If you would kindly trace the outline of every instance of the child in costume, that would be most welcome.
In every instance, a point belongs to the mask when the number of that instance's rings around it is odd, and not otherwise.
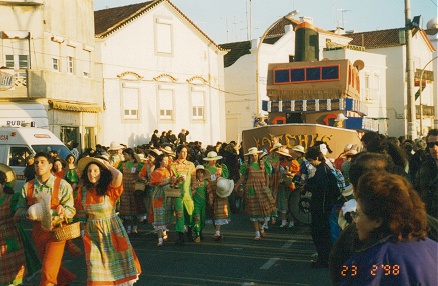
[[[211,187],[209,182],[205,179],[210,177],[210,172],[201,165],[197,165],[196,170],[195,178],[192,182],[191,188],[194,205],[193,220],[194,218],[194,230],[196,235],[195,242],[200,244],[202,237],[202,231],[205,226],[206,214],[206,203],[211,200],[208,198],[208,194],[211,194]]]

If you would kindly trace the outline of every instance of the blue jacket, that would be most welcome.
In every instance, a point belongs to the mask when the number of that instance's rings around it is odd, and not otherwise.
[[[356,251],[344,264],[341,271],[341,285],[425,285],[429,285],[433,286],[438,285],[438,243],[428,238],[424,240],[412,240],[405,242],[395,242],[389,236],[367,247]]]

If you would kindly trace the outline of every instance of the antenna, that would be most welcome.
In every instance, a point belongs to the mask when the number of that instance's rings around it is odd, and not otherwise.
[[[351,11],[353,10],[345,9],[338,9],[336,10],[341,11],[341,19],[342,27],[345,31],[344,22],[345,24],[344,19],[344,13],[347,12]]]

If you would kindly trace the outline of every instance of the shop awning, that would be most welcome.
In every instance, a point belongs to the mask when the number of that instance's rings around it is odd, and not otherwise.
[[[53,109],[69,111],[80,112],[97,113],[102,111],[101,107],[99,105],[90,103],[82,102],[71,101],[53,100],[49,100],[48,102],[51,108]]]

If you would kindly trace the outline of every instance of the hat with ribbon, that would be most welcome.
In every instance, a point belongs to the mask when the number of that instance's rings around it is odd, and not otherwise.
[[[305,152],[305,151],[304,147],[300,145],[295,145],[297,146],[293,146],[291,149],[292,151],[296,151],[304,154]]]
[[[78,167],[77,168],[79,173],[82,174],[82,173],[86,167],[87,166],[91,163],[94,163],[98,165],[102,168],[104,169],[108,169],[104,162],[105,159],[101,158],[93,157],[84,157],[80,159],[78,163]]]
[[[116,150],[124,149],[126,147],[120,144],[120,143],[116,141],[112,141],[110,144],[110,145],[108,149],[109,151]]]
[[[220,177],[217,182],[216,194],[221,198],[225,198],[229,196],[232,192],[234,188],[234,181],[232,180],[226,179],[222,177]]]
[[[157,149],[149,149],[145,151],[146,153],[147,154],[152,153],[156,155],[155,157],[156,157],[162,154],[163,152]]]
[[[0,171],[4,172],[6,176],[6,184],[10,186],[8,187],[14,188],[14,187],[16,183],[16,175],[12,168],[4,164],[0,163]]]
[[[277,153],[284,156],[289,157],[291,157],[289,150],[290,149],[284,148],[281,148],[275,152]]]
[[[218,156],[216,152],[214,151],[210,151],[209,153],[208,151],[207,157],[203,158],[204,161],[209,161],[218,160],[223,158],[222,156]]]
[[[257,147],[252,147],[248,149],[248,153],[244,154],[244,156],[247,156],[257,154],[263,153],[263,151],[257,149]]]

